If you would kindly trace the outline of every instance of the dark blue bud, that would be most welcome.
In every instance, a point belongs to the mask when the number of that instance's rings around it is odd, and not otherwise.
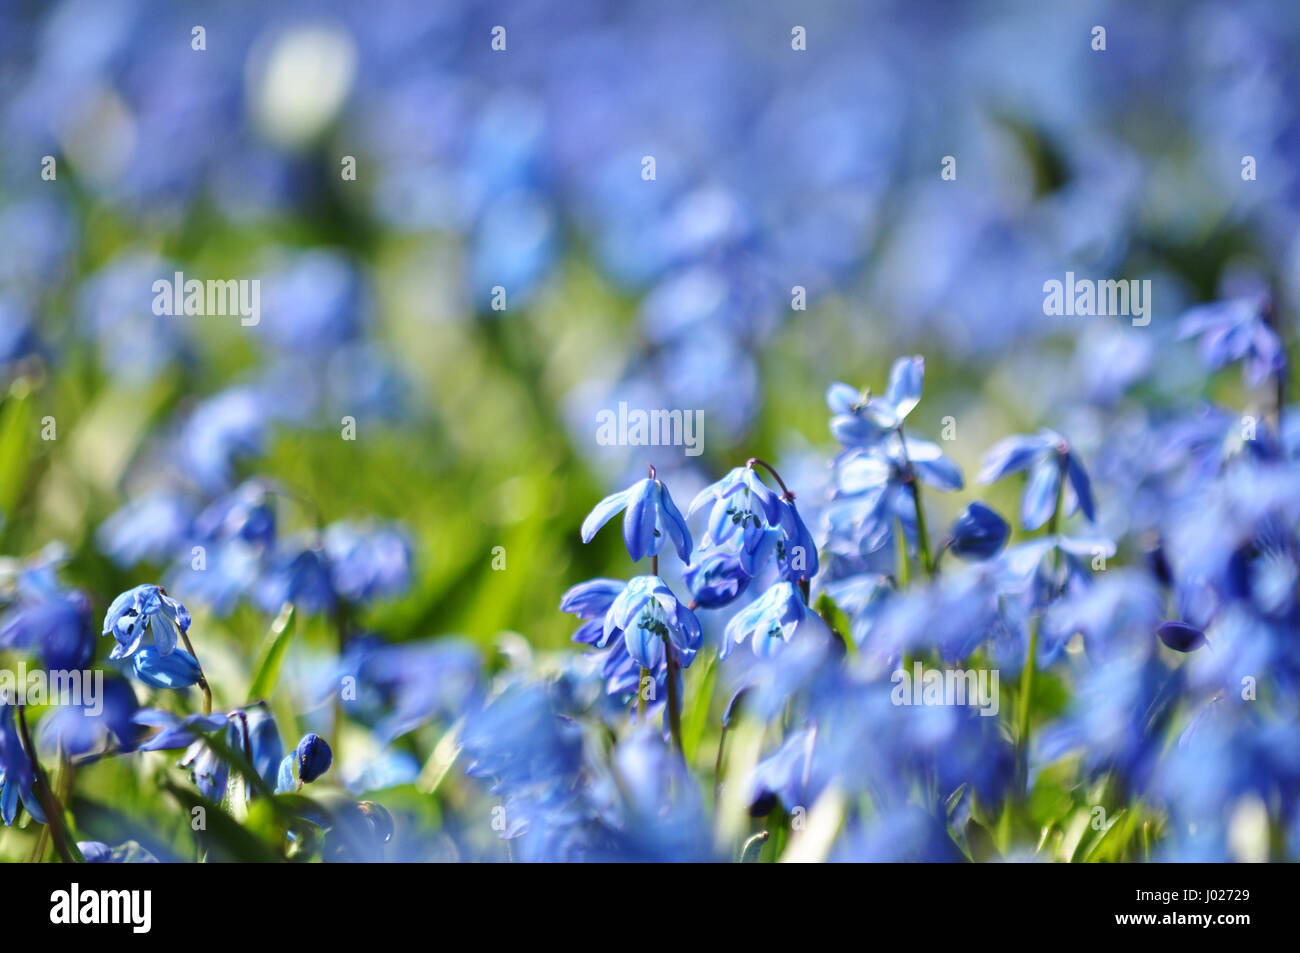
[[[1207,643],[1203,632],[1199,629],[1186,623],[1173,621],[1167,621],[1158,628],[1157,635],[1164,644],[1175,651],[1184,652],[1190,652]]]
[[[299,779],[304,783],[310,783],[325,773],[332,764],[332,752],[327,742],[315,733],[307,733],[298,743],[296,754]]]
[[[950,532],[950,550],[960,558],[974,560],[985,560],[997,554],[1007,542],[1010,529],[1008,523],[993,510],[981,502],[976,501],[971,503],[954,524]]]

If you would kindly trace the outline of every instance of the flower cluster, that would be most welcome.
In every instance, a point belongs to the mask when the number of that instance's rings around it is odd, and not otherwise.
[[[1300,6],[1216,0],[1141,10],[1097,0],[1096,30],[1045,5],[907,5],[906,15],[862,17],[850,5],[754,3],[506,4],[498,21],[469,0],[335,4],[221,5],[197,25],[182,4],[10,3],[0,14],[6,65],[0,105],[0,860],[195,861],[1300,860],[1300,416],[1292,400],[1296,335]],[[615,434],[600,421],[625,404],[664,428]],[[1048,304],[1039,293],[1078,276],[1093,295]]]

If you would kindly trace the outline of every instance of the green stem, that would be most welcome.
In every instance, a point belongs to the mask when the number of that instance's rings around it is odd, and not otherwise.
[[[714,786],[715,804],[720,796],[722,778],[722,772],[724,757],[724,748],[728,730],[728,726],[724,724],[721,729],[715,760],[714,771]]]
[[[908,486],[912,497],[917,520],[918,552],[920,561],[928,576],[933,577],[935,572],[935,565],[931,555],[926,519],[921,497],[920,483],[908,456],[902,424],[900,423],[896,431],[899,438],[904,466],[904,479]]]
[[[1031,700],[1036,671],[1036,657],[1039,635],[1039,617],[1035,616],[1031,623],[1027,654],[1020,680],[1020,694],[1017,707],[1016,756],[1016,791],[1027,793],[1028,777],[1028,758],[1030,730]]]
[[[22,743],[30,762],[35,779],[34,793],[44,812],[57,851],[64,863],[81,863],[85,860],[76,844],[71,839],[67,829],[63,810],[36,755],[36,749],[31,738],[23,705],[17,705],[18,725]]]
[[[763,830],[747,839],[742,848],[740,856],[740,863],[751,863],[757,860],[758,851],[760,851],[763,844],[769,839],[770,835],[767,830]],[[751,851],[754,851],[754,858],[750,858]],[[756,846],[759,850],[753,850]]]
[[[1016,791],[1028,794],[1028,762],[1031,731],[1032,695],[1036,672],[1036,654],[1038,645],[1041,617],[1041,611],[1032,619],[1026,658],[1020,680],[1020,696],[1018,700],[1016,743]],[[1052,538],[1056,537],[1064,495],[1064,488],[1067,477],[1067,458],[1063,453],[1058,456],[1059,464],[1059,479],[1054,509],[1047,525],[1047,535]],[[1053,580],[1059,569],[1058,550],[1053,550]]]
[[[177,626],[182,638],[188,651],[198,664],[199,670],[198,684],[204,695],[204,716],[211,715],[213,704],[213,699],[209,684],[187,632]]]
[[[679,666],[675,658],[673,647],[668,639],[664,636],[664,646],[666,655],[667,675],[667,700],[670,732],[673,744],[679,754],[684,754],[680,713],[681,707],[678,691],[677,681]]]

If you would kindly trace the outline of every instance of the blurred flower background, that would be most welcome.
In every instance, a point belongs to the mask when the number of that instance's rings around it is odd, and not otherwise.
[[[1065,4],[920,2],[209,3],[200,8],[153,0],[8,1],[0,7],[0,658],[107,672],[102,713],[28,706],[52,793],[89,858],[712,859],[790,848],[797,811],[836,791],[842,832],[819,854],[843,859],[1249,859],[1300,855],[1300,449],[1296,412],[1283,412],[1300,293],[1300,6],[1205,0]],[[800,510],[777,513],[777,493],[749,514],[743,575],[716,550],[681,584],[682,557],[651,533],[679,612],[659,686],[682,668],[684,761],[625,703],[661,644],[616,658],[584,653],[558,604],[582,580],[641,575],[612,527],[583,544],[579,528],[595,502],[647,475],[649,464],[686,514],[689,501],[752,456],[770,460]],[[1001,718],[960,718],[950,708],[900,716],[880,672],[902,659],[982,660],[1003,672]],[[1033,718],[1019,712],[1029,624],[1017,625],[1005,573],[1034,574],[1043,551],[958,573],[956,559],[1030,544],[1044,525],[1064,540],[1052,567],[1084,563],[1020,620],[1032,617]],[[1150,320],[1044,315],[1044,283],[1067,274],[1151,281]],[[18,735],[1,747],[5,860],[55,855]],[[598,441],[598,414],[621,405],[702,412],[702,453]],[[154,282],[185,278],[260,282],[260,316],[156,314]],[[95,638],[118,596],[161,584],[149,637],[136,647]],[[884,395],[897,356],[924,354],[924,399],[871,410],[852,391]],[[578,640],[601,646],[621,583],[582,591],[565,606],[592,628]],[[798,645],[820,595],[851,662],[830,664]],[[798,523],[822,552],[801,598],[783,547]],[[237,838],[211,818],[196,851],[189,810],[209,800],[258,836]],[[942,592],[898,590],[898,549],[921,586],[922,569],[943,566]],[[894,414],[900,440],[879,446],[862,412]],[[750,686],[733,742],[722,728],[735,690]],[[726,782],[711,775],[725,741],[736,759]],[[1021,433],[975,486],[987,450]],[[1257,705],[1233,704],[1243,677],[1259,685]],[[923,482],[930,540],[911,506]],[[1097,805],[1121,828],[1091,827]]]

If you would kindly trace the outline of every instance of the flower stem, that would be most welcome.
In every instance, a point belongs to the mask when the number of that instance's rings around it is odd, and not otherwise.
[[[715,804],[720,799],[723,763],[724,759],[725,742],[728,734],[728,727],[725,723],[721,728],[717,750],[715,758],[714,773],[714,792]]]
[[[188,634],[178,626],[177,629],[180,633],[187,650],[198,664],[199,670],[198,684],[204,695],[204,716],[210,715],[212,710],[212,693],[200,662]]]
[[[1028,794],[1028,763],[1031,729],[1032,695],[1036,672],[1036,654],[1039,640],[1041,612],[1035,615],[1031,623],[1027,653],[1020,681],[1020,694],[1017,707],[1016,756],[1016,770],[1015,785],[1018,793]],[[1046,530],[1048,537],[1056,537],[1064,495],[1064,488],[1067,477],[1067,456],[1063,453],[1058,456],[1060,470],[1055,505]],[[1054,580],[1060,563],[1054,558],[1053,571]]]
[[[1039,637],[1040,617],[1036,615],[1031,622],[1027,654],[1020,680],[1020,696],[1018,700],[1017,711],[1015,789],[1018,793],[1027,793],[1028,775],[1028,754],[1030,734],[1031,699],[1036,671],[1036,655]]]
[[[933,577],[935,573],[935,565],[931,555],[926,519],[921,497],[920,485],[913,467],[907,453],[905,438],[901,422],[897,429],[904,466],[904,481],[908,485],[913,501],[917,521],[918,551],[920,561],[928,576]]]
[[[680,668],[676,660],[674,650],[669,640],[665,636],[664,643],[666,656],[667,674],[667,697],[669,728],[673,744],[679,754],[684,755],[680,713],[681,707],[678,691],[677,679]]]
[[[44,812],[57,851],[64,863],[84,863],[84,858],[75,843],[71,839],[67,830],[62,806],[49,783],[48,777],[41,766],[29,731],[25,714],[25,706],[17,705],[17,720],[22,743],[31,765],[35,781],[34,793]]]
[[[780,487],[784,498],[789,501],[793,501],[795,497],[794,493],[788,488],[775,468],[770,464],[760,458],[752,457],[747,460],[747,467],[752,468],[758,466],[767,470],[770,475],[774,478]]]
[[[740,853],[740,863],[751,863],[756,861],[763,844],[769,839],[770,835],[766,829],[753,835],[745,841]],[[753,859],[749,858],[752,851]]]

